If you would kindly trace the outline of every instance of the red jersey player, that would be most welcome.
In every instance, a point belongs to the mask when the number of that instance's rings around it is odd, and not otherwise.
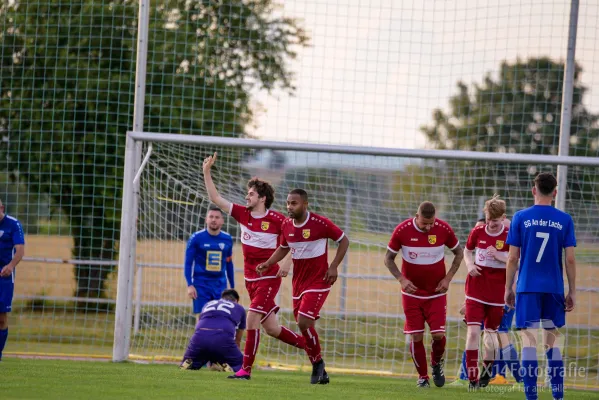
[[[203,170],[206,188],[211,201],[238,221],[241,226],[241,239],[244,258],[244,273],[246,288],[250,298],[250,304],[247,317],[247,333],[242,367],[236,374],[228,377],[234,379],[250,379],[252,367],[259,347],[261,323],[267,334],[295,347],[304,349],[306,344],[304,337],[279,324],[276,317],[279,307],[274,301],[281,284],[281,276],[286,276],[287,272],[276,265],[266,274],[259,276],[256,271],[256,266],[271,257],[279,244],[282,224],[285,218],[282,214],[269,210],[274,200],[274,188],[268,183],[256,178],[251,179],[248,183],[248,190],[245,206],[234,204],[221,197],[213,182],[210,169],[216,160],[216,154],[205,159],[203,163]]]
[[[411,335],[411,343],[410,347],[413,360],[419,375],[418,387],[430,387],[427,370],[426,355],[423,340],[426,321],[428,325],[433,339],[432,345],[431,364],[434,384],[440,388],[445,382],[443,367],[444,363],[443,356],[445,350],[446,295],[450,282],[457,271],[463,258],[463,251],[451,227],[446,222],[435,218],[436,209],[431,202],[422,202],[415,217],[404,221],[395,228],[388,245],[388,250],[385,257],[385,264],[394,277],[402,284],[402,302],[406,320],[403,333]],[[450,270],[446,272],[444,247],[449,248],[455,255]],[[398,268],[394,259],[400,251],[402,255],[402,272]]]
[[[319,317],[319,312],[325,301],[332,285],[337,279],[337,270],[349,247],[349,241],[342,230],[327,218],[308,211],[308,195],[303,189],[293,189],[287,197],[287,208],[290,218],[286,219],[282,226],[282,238],[280,246],[270,259],[258,266],[257,271],[262,274],[268,274],[273,265],[284,258],[291,249],[293,264],[293,278],[292,283],[294,316],[303,335],[306,340],[306,351],[313,366],[311,378],[311,384],[329,384],[329,379],[321,353],[319,338],[315,328],[315,322]],[[335,257],[329,267],[327,255],[328,239],[333,240],[339,244]]]
[[[485,203],[484,209],[486,220],[485,225],[475,227],[470,233],[466,246],[465,259],[468,270],[465,290],[466,294],[466,305],[465,316],[468,329],[466,344],[466,368],[471,388],[487,386],[491,378],[491,369],[495,355],[495,349],[500,349],[497,331],[501,323],[504,312],[504,296],[506,277],[506,264],[509,248],[506,242],[509,229],[504,224],[506,216],[506,203],[496,195]],[[478,372],[478,352],[481,327],[481,320],[484,324],[485,332],[483,341],[485,350],[484,357],[484,366],[479,381]]]

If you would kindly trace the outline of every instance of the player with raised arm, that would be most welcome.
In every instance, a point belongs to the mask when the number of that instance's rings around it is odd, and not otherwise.
[[[574,222],[570,215],[552,206],[552,201],[556,194],[557,180],[551,173],[541,173],[536,176],[532,190],[535,205],[515,213],[507,240],[510,247],[507,265],[505,293],[505,303],[512,308],[517,304],[516,325],[520,332],[522,340],[521,370],[526,398],[530,400],[537,399],[538,362],[536,353],[537,341],[537,329],[543,328],[549,378],[551,382],[553,399],[562,399],[564,395],[564,370],[562,356],[556,341],[559,334],[558,328],[565,326],[565,313],[573,310],[575,305],[576,285],[576,263],[574,249],[576,245]],[[568,294],[564,298],[564,287],[562,259],[565,250],[565,266],[569,289]],[[519,273],[515,293],[513,287],[514,279],[517,272]],[[518,260],[521,264],[518,271]]]
[[[485,203],[484,211],[486,219],[485,225],[475,227],[469,235],[464,256],[468,272],[465,289],[466,297],[466,306],[465,315],[468,328],[466,344],[466,360],[468,377],[471,389],[488,386],[491,377],[492,367],[499,347],[499,343],[497,331],[502,321],[504,306],[503,298],[505,283],[505,267],[509,248],[506,244],[508,230],[504,224],[506,208],[505,202],[496,195]],[[478,359],[479,337],[484,323],[484,366],[479,379]]]
[[[232,253],[233,243],[231,235],[221,230],[224,223],[223,213],[219,208],[210,207],[206,216],[206,228],[194,233],[188,240],[185,257],[184,274],[187,284],[187,294],[192,300],[194,313],[198,322],[199,316],[202,309],[207,302],[219,299],[223,290],[226,289],[228,278],[230,289],[234,288],[234,267],[232,259]]]
[[[274,254],[268,260],[256,267],[260,274],[268,274],[274,265],[285,257],[291,249],[293,264],[293,277],[292,281],[293,311],[300,330],[306,341],[306,351],[313,366],[310,384],[329,384],[329,379],[322,356],[319,339],[315,326],[316,321],[332,286],[336,281],[338,274],[337,270],[349,247],[349,240],[345,235],[343,231],[327,218],[308,211],[308,194],[303,189],[293,189],[287,197],[287,209],[290,217],[283,223],[281,244]],[[329,238],[339,244],[336,254],[330,265],[328,264],[327,251]]]
[[[232,203],[220,196],[211,177],[211,167],[215,163],[217,154],[212,155],[203,161],[203,171],[206,188],[211,201],[234,218],[241,226],[241,239],[244,258],[244,271],[245,283],[250,299],[250,303],[247,319],[247,334],[242,368],[229,378],[234,379],[250,379],[252,367],[259,347],[260,337],[260,324],[264,328],[267,334],[297,348],[305,349],[305,339],[291,330],[279,324],[276,317],[279,307],[275,302],[281,283],[281,277],[287,276],[289,269],[279,269],[279,265],[274,265],[267,273],[259,275],[255,268],[261,263],[269,259],[278,247],[281,233],[281,226],[285,218],[282,214],[269,209],[274,200],[274,189],[269,183],[254,177],[249,181],[247,187],[248,191],[245,206]]]
[[[5,214],[5,207],[0,200],[0,302],[0,362],[8,336],[8,315],[12,310],[12,304],[15,282],[15,269],[24,256],[24,249],[25,245],[23,229],[20,222],[15,218],[9,215]]]
[[[241,369],[243,356],[240,350],[240,344],[243,331],[246,327],[246,320],[245,309],[238,303],[240,298],[238,293],[233,289],[224,290],[219,300],[207,302],[201,311],[199,321],[191,338],[179,369],[190,370],[197,370],[208,363],[226,370],[230,369],[235,372]]]
[[[419,207],[415,218],[405,220],[396,227],[390,239],[385,257],[385,264],[393,276],[400,282],[402,289],[402,302],[406,320],[403,333],[411,335],[410,348],[413,360],[419,375],[418,387],[430,387],[423,336],[427,322],[433,339],[431,357],[433,380],[436,386],[441,387],[445,384],[444,366],[446,311],[447,300],[446,295],[450,282],[459,268],[463,257],[463,251],[450,225],[435,217],[436,211],[432,202],[423,202]],[[447,246],[455,255],[450,269],[446,272],[444,248]],[[402,254],[402,268],[401,273],[394,260],[400,250]]]

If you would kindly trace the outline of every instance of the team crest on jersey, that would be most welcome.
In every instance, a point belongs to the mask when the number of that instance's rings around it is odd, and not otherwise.
[[[436,244],[437,239],[436,235],[428,235],[428,240],[429,244],[433,245]]]
[[[303,229],[302,231],[302,235],[304,239],[308,239],[310,236],[310,229]]]
[[[261,228],[263,231],[267,231],[269,228],[270,223],[266,221],[263,221],[261,224]]]
[[[496,245],[495,247],[499,250],[503,249],[504,245],[504,241],[502,240],[498,240],[496,241]]]
[[[225,244],[223,243],[219,243],[218,245],[221,250],[224,250],[225,246]]]

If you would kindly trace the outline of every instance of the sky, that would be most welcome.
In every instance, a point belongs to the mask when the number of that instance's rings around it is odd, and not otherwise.
[[[294,97],[281,93],[257,93],[255,99],[265,111],[258,113],[254,134],[263,139],[350,145],[413,148],[425,146],[425,139],[418,129],[429,122],[434,108],[447,108],[449,96],[456,93],[456,81],[481,82],[486,73],[496,73],[501,62],[540,56],[549,56],[555,60],[565,60],[566,56],[570,1],[544,0],[467,1],[341,0],[285,0],[282,11],[287,16],[300,19],[311,37],[310,47],[303,49],[292,65],[296,75],[297,90]],[[591,88],[584,102],[591,109],[599,112],[599,0],[580,2],[576,58],[583,68],[582,82]]]

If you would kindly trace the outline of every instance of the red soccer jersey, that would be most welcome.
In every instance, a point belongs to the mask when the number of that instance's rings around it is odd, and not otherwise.
[[[477,277],[468,276],[466,282],[466,298],[489,305],[504,306],[504,296],[506,277],[506,264],[488,255],[487,248],[491,246],[496,248],[497,252],[507,255],[509,251],[509,246],[506,242],[509,230],[502,225],[502,230],[496,234],[490,234],[487,230],[486,225],[476,227],[470,232],[466,246],[466,251],[474,251],[474,261],[476,265],[482,267],[481,275]]]
[[[281,226],[285,218],[282,214],[268,209],[263,217],[253,217],[248,208],[237,204],[231,204],[230,214],[235,220],[239,222],[241,229],[241,239],[244,258],[244,272],[245,280],[250,281],[254,281],[263,279],[274,278],[279,269],[278,264],[268,269],[263,276],[258,275],[256,271],[257,265],[269,259],[279,245],[279,237],[281,233]]]
[[[388,250],[398,254],[401,250],[402,258],[402,274],[415,285],[418,289],[414,294],[409,294],[402,291],[404,295],[421,298],[432,298],[444,295],[435,291],[440,281],[446,276],[445,257],[445,245],[452,250],[460,244],[451,226],[440,219],[436,219],[429,232],[423,231],[416,226],[415,218],[403,221],[395,228],[388,245]]]
[[[328,238],[338,242],[344,237],[344,232],[327,218],[309,212],[303,224],[296,226],[293,219],[289,218],[284,221],[282,227],[281,247],[291,247],[293,265],[292,294],[294,299],[298,299],[306,292],[324,292],[330,290],[330,285],[324,279],[328,266],[327,250],[328,246]]]

